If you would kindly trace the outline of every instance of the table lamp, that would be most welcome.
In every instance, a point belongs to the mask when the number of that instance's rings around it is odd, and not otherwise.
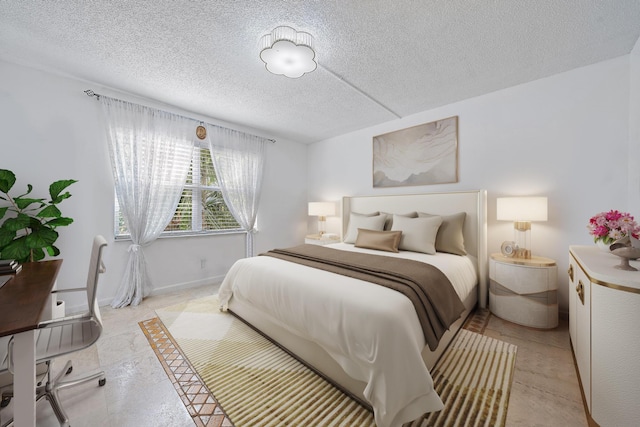
[[[308,212],[309,216],[318,216],[318,235],[322,236],[326,231],[326,216],[331,216],[335,215],[335,203],[331,202],[308,202]]]
[[[531,221],[547,221],[547,197],[505,197],[503,198],[497,198],[497,220],[507,220],[514,221],[514,240],[518,248],[513,257],[531,259],[530,240]]]

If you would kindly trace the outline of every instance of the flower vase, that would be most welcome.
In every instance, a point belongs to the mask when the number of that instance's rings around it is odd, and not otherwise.
[[[596,245],[601,251],[605,252],[610,253],[610,245],[605,243],[601,240],[596,241]]]

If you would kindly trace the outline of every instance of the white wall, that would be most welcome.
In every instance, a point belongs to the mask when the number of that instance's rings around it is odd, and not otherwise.
[[[338,200],[345,195],[402,194],[478,189],[488,189],[488,253],[499,252],[501,242],[513,239],[512,224],[496,220],[495,199],[500,196],[527,195],[547,196],[549,200],[549,222],[532,224],[532,250],[534,255],[554,258],[558,264],[559,294],[561,310],[568,310],[568,246],[574,244],[593,244],[585,225],[593,214],[613,208],[624,210],[628,208],[628,169],[627,165],[629,106],[629,57],[625,56],[486,95],[463,101],[313,144],[309,147],[309,200]],[[372,136],[448,117],[459,116],[459,182],[454,184],[376,189],[372,189]],[[327,227],[329,232],[339,232],[339,218],[329,218]]]
[[[72,197],[59,205],[63,214],[75,220],[69,227],[59,229],[60,237],[57,243],[64,261],[57,284],[61,288],[80,286],[86,281],[91,241],[95,234],[103,234],[109,242],[105,255],[108,272],[102,277],[98,296],[102,305],[109,303],[115,294],[125,266],[129,241],[113,241],[113,210],[114,190],[104,130],[97,101],[84,95],[83,90],[90,88],[99,93],[135,101],[132,97],[123,97],[98,85],[64,77],[0,61],[0,168],[13,170],[17,174],[16,192],[26,188],[27,184],[34,184],[34,196],[47,197],[49,183],[61,179],[76,179],[80,181],[69,188]],[[280,140],[268,147],[262,198],[259,213],[259,231],[254,239],[257,252],[277,246],[290,246],[302,242],[307,229],[307,177],[306,170],[307,146],[291,141]],[[161,292],[180,287],[219,281],[235,260],[244,257],[244,234],[230,235],[159,239],[145,250],[154,292]],[[254,133],[258,132],[173,109],[176,113]],[[83,300],[76,298],[68,301],[67,310],[79,309]],[[205,260],[206,267],[201,269],[201,259]]]
[[[306,216],[306,200],[339,200],[343,195],[398,194],[485,188],[489,193],[489,252],[497,252],[501,242],[512,238],[511,224],[495,221],[495,197],[506,195],[545,195],[549,197],[549,222],[533,224],[533,253],[558,260],[561,308],[566,311],[568,290],[566,275],[568,244],[591,244],[585,226],[590,215],[613,208],[629,210],[640,218],[640,165],[640,41],[630,55],[421,113],[306,146],[292,141],[280,140],[269,149],[256,243],[257,252],[300,243],[305,233],[316,230],[316,221]],[[0,168],[11,169],[18,175],[16,190],[34,184],[34,195],[45,197],[48,185],[56,179],[79,179],[69,190],[74,196],[61,205],[62,213],[76,220],[70,227],[61,228],[58,243],[65,261],[59,279],[59,287],[70,287],[84,282],[91,238],[100,232],[109,240],[106,256],[108,271],[101,281],[100,301],[107,304],[115,293],[126,261],[128,242],[113,242],[113,186],[98,103],[81,92],[88,88],[117,97],[117,93],[93,84],[0,61]],[[459,115],[459,184],[373,189],[371,181],[372,136],[447,117]],[[244,235],[160,239],[146,250],[150,276],[156,292],[184,286],[220,280],[233,262],[244,255]],[[328,231],[339,232],[339,218],[328,218]],[[205,258],[206,268],[200,270],[200,260]],[[82,303],[71,300],[71,308]],[[201,118],[224,125],[210,118]]]
[[[628,201],[630,211],[634,213],[636,220],[640,221],[640,39],[639,39],[630,55],[630,86],[629,109],[629,150],[628,154],[629,168],[629,186]]]

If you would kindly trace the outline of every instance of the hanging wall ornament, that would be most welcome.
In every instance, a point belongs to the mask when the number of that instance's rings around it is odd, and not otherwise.
[[[204,140],[206,137],[207,132],[205,127],[201,124],[196,128],[196,135],[200,140]]]

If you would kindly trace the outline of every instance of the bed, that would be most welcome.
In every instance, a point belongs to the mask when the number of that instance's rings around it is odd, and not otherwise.
[[[227,309],[258,330],[358,400],[373,409],[378,427],[397,427],[428,412],[440,410],[444,406],[434,389],[429,371],[435,364],[475,306],[485,307],[487,298],[486,231],[486,191],[480,191],[383,196],[345,197],[342,201],[342,242],[322,247],[345,256],[351,252],[395,258],[405,258],[434,265],[449,279],[463,306],[461,315],[448,328],[437,344],[427,343],[419,317],[409,298],[399,292],[355,278],[294,263],[270,255],[238,260],[226,275],[218,294],[222,309]],[[368,216],[376,213],[388,216],[384,224],[394,230],[414,223],[425,224],[431,220],[408,221],[404,219],[407,213],[420,213],[421,218],[436,215],[444,219],[463,215],[462,233],[466,255],[438,252],[431,254],[409,250],[400,250],[396,253],[357,247],[352,242],[355,225],[375,221]],[[410,243],[405,237],[412,233],[402,232],[405,243]],[[388,226],[392,218],[395,225]]]

